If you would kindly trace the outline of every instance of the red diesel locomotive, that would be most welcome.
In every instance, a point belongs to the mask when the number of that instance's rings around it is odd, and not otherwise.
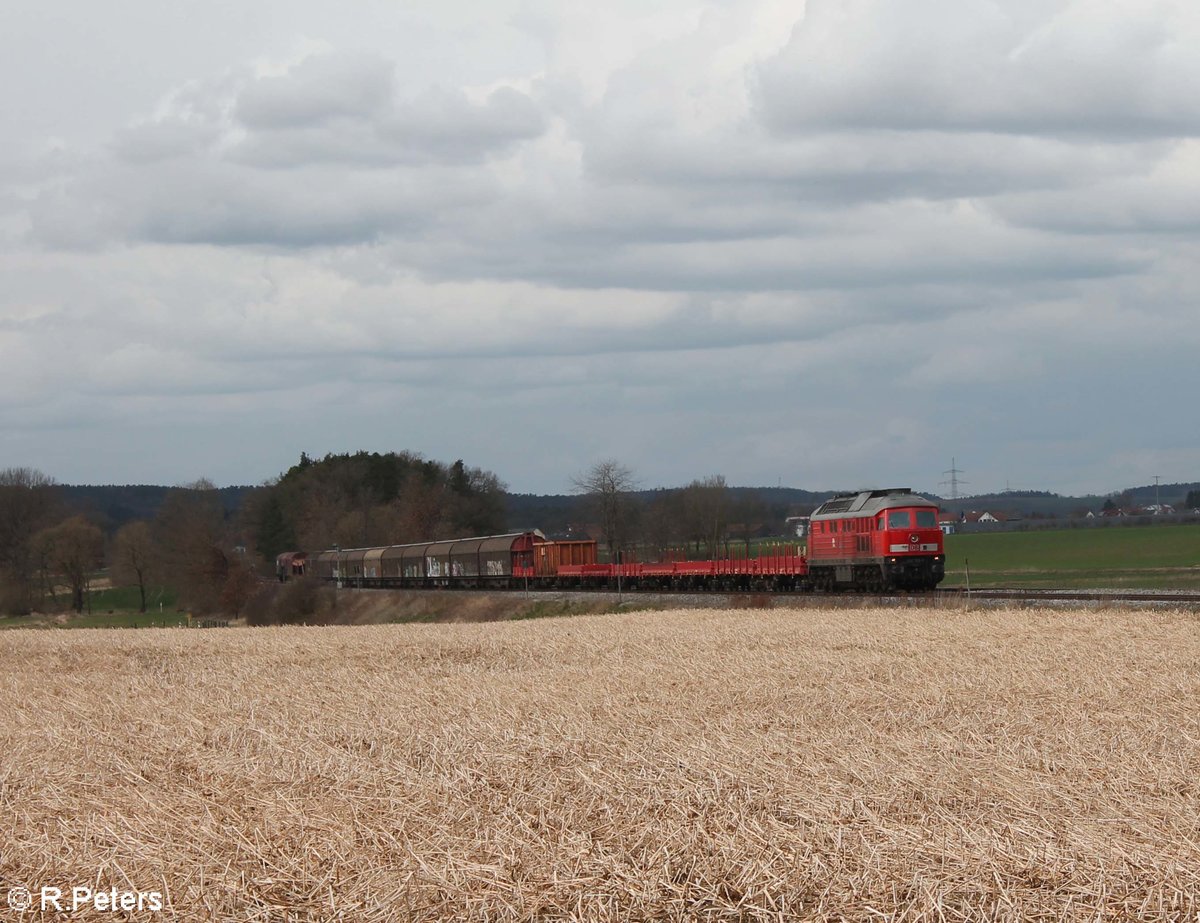
[[[847,587],[870,591],[884,591],[894,588],[917,590],[932,590],[944,577],[945,557],[937,505],[903,487],[836,496],[825,502],[812,514],[807,556],[809,579],[814,588],[825,590]]]

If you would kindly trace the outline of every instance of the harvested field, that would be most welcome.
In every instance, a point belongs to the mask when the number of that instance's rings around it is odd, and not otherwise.
[[[1194,920],[1200,907],[1200,621],[1185,613],[809,609],[726,612],[704,610],[491,623],[202,631],[11,631],[0,651],[0,889],[78,886],[164,894],[163,913],[84,911],[71,919],[290,920],[788,920]]]

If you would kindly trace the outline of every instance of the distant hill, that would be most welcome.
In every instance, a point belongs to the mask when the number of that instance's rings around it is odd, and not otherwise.
[[[1065,496],[1043,491],[1008,491],[998,493],[975,495],[953,500],[927,495],[938,502],[943,510],[954,512],[971,511],[996,511],[1017,513],[1026,518],[1055,518],[1066,519],[1101,510],[1109,496],[1102,495]],[[1146,507],[1158,501],[1182,511],[1188,492],[1200,489],[1200,482],[1187,483],[1159,484],[1156,491],[1155,485],[1145,485],[1128,489],[1113,496],[1114,501],[1123,506]]]
[[[579,495],[555,495],[509,494],[507,498],[508,522],[511,529],[516,530],[537,528],[550,535],[563,535],[569,526],[586,522],[589,516],[586,497]],[[734,504],[743,499],[755,496],[765,507],[764,515],[767,519],[777,521],[781,529],[784,518],[799,512],[806,513],[834,494],[830,491],[818,492],[782,487],[730,487],[730,491]],[[643,490],[634,492],[635,496],[645,502],[651,501],[659,491]]]
[[[149,485],[94,486],[84,485],[59,485],[59,490],[64,502],[72,512],[84,515],[108,532],[114,532],[129,521],[153,519],[168,494],[180,488]],[[227,515],[237,512],[246,496],[256,488],[245,486],[218,488]]]
[[[131,520],[153,519],[168,493],[179,488],[153,485],[61,485],[60,492],[70,511],[84,514],[110,533]],[[1044,491],[1012,491],[949,499],[926,492],[922,493],[950,512],[977,510],[1013,512],[1027,518],[1070,518],[1103,508],[1106,496],[1064,496]],[[550,534],[563,534],[569,525],[582,523],[589,517],[584,497],[578,495],[507,494],[506,500],[508,529],[538,528]],[[805,513],[833,495],[834,491],[815,491],[786,487],[730,487],[734,500],[754,495],[765,505],[767,518],[781,522],[789,515]],[[1159,484],[1157,495],[1161,502],[1182,509],[1187,493],[1200,489],[1200,482]],[[218,490],[227,513],[234,514],[255,487],[232,485]],[[1128,489],[1124,494],[1131,505],[1146,506],[1155,502],[1155,486],[1151,484]],[[644,500],[651,500],[657,491],[648,490],[636,492]]]

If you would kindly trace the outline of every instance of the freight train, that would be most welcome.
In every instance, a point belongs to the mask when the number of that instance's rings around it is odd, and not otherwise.
[[[711,560],[599,563],[596,541],[555,541],[536,530],[500,535],[377,547],[282,553],[275,562],[280,581],[311,575],[322,581],[357,588],[585,589],[761,591],[852,590],[878,592],[933,589],[944,577],[945,555],[936,504],[905,487],[837,495],[812,513],[806,552],[798,547],[756,557],[731,557]]]

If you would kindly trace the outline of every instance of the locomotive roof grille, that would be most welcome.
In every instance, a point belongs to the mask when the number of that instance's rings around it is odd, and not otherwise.
[[[813,517],[849,512],[862,509],[870,500],[887,497],[895,497],[899,499],[907,496],[923,500],[916,495],[910,487],[871,490],[837,495],[824,503],[812,514]]]

